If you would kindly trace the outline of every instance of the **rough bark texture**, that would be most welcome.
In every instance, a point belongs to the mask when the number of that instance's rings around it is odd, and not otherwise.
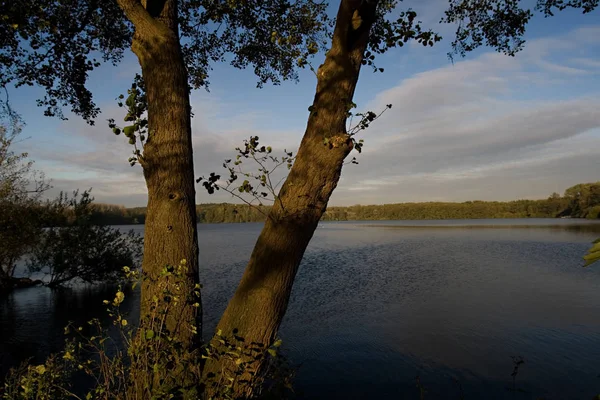
[[[143,271],[151,279],[158,277],[165,265],[178,265],[180,261],[185,259],[188,267],[187,276],[180,283],[182,292],[191,294],[198,281],[198,251],[195,203],[195,188],[191,136],[191,119],[187,73],[180,46],[177,22],[177,2],[173,0],[163,1],[148,1],[143,5],[137,1],[119,0],[120,5],[135,27],[132,49],[139,59],[146,90],[148,105],[148,140],[144,147],[142,165],[148,191],[148,204],[145,225]],[[199,335],[193,335],[189,324],[196,324],[200,333],[201,308],[187,307],[184,301],[172,305],[166,324],[167,329],[173,332],[178,325],[184,328],[179,330],[178,339],[193,347]],[[141,318],[146,315],[148,305],[155,294],[160,297],[150,279],[142,285],[142,301]]]
[[[352,142],[346,131],[348,106],[352,101],[375,13],[376,1],[342,0],[339,9],[331,48],[317,73],[318,80],[316,93],[305,133],[294,164],[282,188],[259,237],[239,286],[224,313],[217,327],[226,336],[233,335],[234,328],[246,343],[257,342],[269,345],[274,339],[286,310],[295,277],[304,253],[325,210],[329,199],[339,180],[344,159],[352,149]],[[209,362],[205,371],[214,371],[216,367]],[[326,137],[334,147],[323,144]],[[238,388],[239,393],[248,389]]]

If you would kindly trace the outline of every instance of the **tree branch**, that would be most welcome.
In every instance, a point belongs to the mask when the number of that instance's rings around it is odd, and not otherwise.
[[[147,34],[160,34],[161,32],[159,25],[138,0],[117,0],[118,4],[132,24],[135,26],[136,30],[142,31]]]

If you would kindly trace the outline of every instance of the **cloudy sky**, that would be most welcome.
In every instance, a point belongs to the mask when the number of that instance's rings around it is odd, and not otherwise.
[[[446,40],[430,49],[415,45],[393,50],[378,59],[378,66],[386,68],[383,74],[363,69],[355,99],[359,110],[379,110],[390,102],[394,107],[360,136],[365,140],[363,153],[357,156],[360,165],[347,165],[330,205],[375,204],[420,201],[508,200],[527,198],[543,198],[577,183],[600,180],[600,10],[587,15],[566,11],[547,19],[538,14],[528,28],[526,49],[513,58],[482,49],[452,63],[446,58],[454,28],[437,24],[447,3],[443,0],[404,1],[404,7],[412,6],[426,25],[442,33]],[[124,115],[113,100],[127,88],[139,67],[134,57],[129,54],[118,67],[104,66],[91,76],[90,85],[103,112],[94,128],[73,116],[67,122],[45,117],[35,102],[43,93],[34,87],[11,90],[11,101],[27,122],[19,149],[28,151],[36,166],[52,179],[52,196],[59,191],[92,188],[96,201],[135,206],[146,205],[146,191],[141,169],[127,164],[131,148],[123,137],[113,135],[103,122],[107,117],[121,120]],[[198,176],[215,171],[220,173],[222,160],[234,156],[234,148],[252,134],[277,150],[296,150],[302,137],[317,81],[310,71],[302,72],[300,82],[256,89],[256,80],[251,71],[239,71],[227,65],[216,65],[211,80],[211,91],[198,90],[192,94],[195,169]],[[225,193],[209,196],[198,186],[197,202],[235,201]],[[317,66],[324,59],[321,54],[313,63]]]

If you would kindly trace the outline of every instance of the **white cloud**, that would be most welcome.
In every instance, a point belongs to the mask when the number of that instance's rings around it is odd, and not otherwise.
[[[530,41],[522,54],[512,58],[490,52],[473,59],[414,75],[378,95],[366,108],[378,110],[390,102],[394,106],[364,134],[366,142],[363,154],[358,157],[360,165],[346,167],[337,190],[332,199],[332,204],[344,204],[439,200],[462,201],[474,198],[507,200],[522,197],[543,197],[579,182],[599,179],[596,174],[600,160],[597,156],[600,143],[600,87],[595,79],[595,63],[600,61],[592,47],[600,37],[600,27],[585,27],[560,37]],[[582,95],[570,88],[575,83],[588,85],[586,94]],[[578,54],[577,62],[564,56],[565,53]]]
[[[600,60],[596,60],[585,58],[573,58],[572,60],[571,58],[571,63],[575,65],[582,65],[586,67],[599,69],[600,67]]]
[[[31,159],[36,160],[36,168],[43,170],[53,186],[47,196],[54,197],[61,191],[70,192],[77,189],[85,190],[91,187],[93,195],[98,202],[122,204],[129,206],[146,205],[146,188],[141,168],[137,165],[132,168],[127,161],[133,149],[122,135],[115,136],[104,121],[110,117],[118,121],[122,120],[123,110],[111,104],[104,106],[95,126],[90,126],[77,117],[58,124],[60,131],[51,138],[44,135],[33,136],[19,144],[19,151],[29,151]],[[196,176],[207,175],[212,171],[225,176],[227,171],[222,168],[223,159],[236,157],[235,147],[243,147],[243,140],[258,134],[262,142],[273,147],[275,156],[281,155],[283,150],[295,151],[302,133],[274,131],[262,125],[267,118],[265,112],[247,113],[233,116],[231,109],[204,92],[197,92],[192,97],[194,110],[198,110],[192,124],[192,132],[194,147],[194,164]],[[236,201],[229,194],[222,192],[209,196],[201,185],[197,185],[197,201],[202,202]],[[284,168],[273,176],[278,181]],[[248,170],[256,170],[257,166],[249,163]]]

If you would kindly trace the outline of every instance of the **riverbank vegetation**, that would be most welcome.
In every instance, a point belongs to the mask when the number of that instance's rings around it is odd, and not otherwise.
[[[89,192],[84,192],[79,196],[76,192],[73,197],[62,195],[55,201],[61,211],[57,216],[58,221],[43,230],[27,261],[29,272],[34,273],[45,273],[49,279],[46,285],[53,287],[63,285],[74,280],[78,280],[87,283],[103,283],[117,282],[121,276],[121,268],[126,265],[137,268],[141,259],[143,240],[140,235],[131,230],[125,233],[117,229],[104,225],[95,224],[90,220],[92,199]]]
[[[43,284],[54,287],[77,281],[91,283],[116,281],[123,265],[138,266],[141,260],[142,237],[134,232],[122,233],[119,229],[95,223],[92,218],[93,199],[87,191],[82,193],[74,192],[72,196],[62,193],[54,200],[43,199],[43,195],[50,187],[42,174],[33,169],[33,162],[29,160],[27,153],[15,153],[13,149],[20,131],[19,121],[15,119],[10,124],[0,125],[0,293],[19,287]],[[39,279],[33,280],[26,276],[16,276],[18,266],[28,266],[28,272],[21,268],[20,274],[35,274]]]
[[[192,400],[207,398],[238,400],[234,388],[240,381],[251,380],[253,391],[246,397],[266,399],[285,399],[293,396],[292,383],[294,371],[279,353],[280,339],[268,347],[258,343],[244,344],[245,339],[237,334],[226,336],[217,331],[214,341],[207,343],[191,352],[179,340],[180,332],[195,328],[177,324],[175,332],[166,328],[164,321],[173,303],[180,303],[186,308],[200,308],[200,285],[191,293],[185,293],[176,281],[189,270],[185,259],[175,266],[165,266],[155,283],[161,288],[161,295],[146,305],[149,314],[138,324],[120,309],[130,285],[134,288],[150,278],[126,266],[119,274],[125,287],[119,287],[112,299],[103,300],[113,326],[104,326],[97,317],[80,326],[70,323],[65,329],[65,347],[60,351],[51,355],[41,364],[24,363],[11,369],[6,377],[4,386],[0,388],[0,398],[5,400],[112,399],[169,399]],[[226,360],[236,367],[224,373],[203,375],[203,368],[208,360]],[[93,383],[88,386],[77,385],[76,381],[88,380]],[[262,360],[261,369],[257,369],[257,360]]]

